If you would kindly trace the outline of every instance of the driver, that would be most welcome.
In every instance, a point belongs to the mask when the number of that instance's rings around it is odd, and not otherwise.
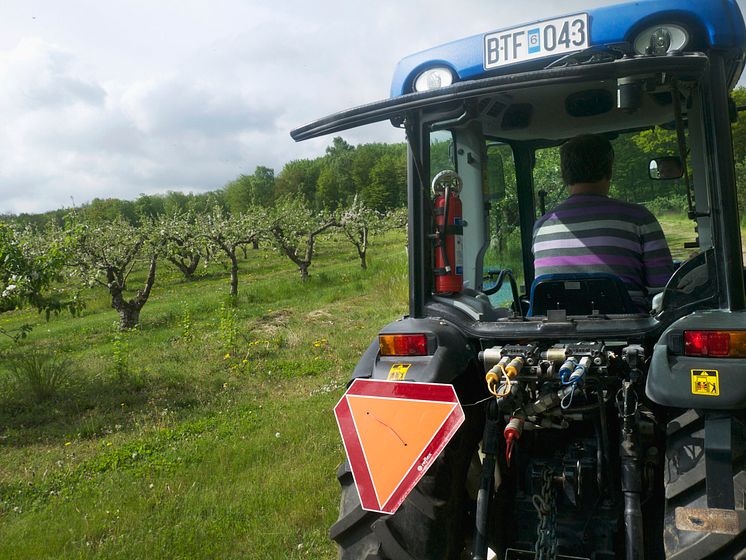
[[[569,189],[570,196],[538,220],[534,226],[533,243],[536,277],[547,274],[566,273],[612,273],[623,280],[633,301],[637,304],[649,308],[647,297],[650,288],[663,287],[673,272],[672,258],[661,227],[654,215],[643,206],[614,199],[608,196],[611,181],[614,152],[610,142],[603,136],[588,134],[570,139],[561,146],[560,153],[562,179]]]

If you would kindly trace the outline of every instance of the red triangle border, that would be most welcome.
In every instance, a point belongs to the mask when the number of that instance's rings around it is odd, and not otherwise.
[[[365,379],[356,379],[334,408],[335,416],[361,502],[361,506],[364,510],[388,514],[394,513],[414,487],[424,475],[464,421],[464,414],[452,385],[442,384],[399,382]],[[356,429],[347,397],[348,395],[446,402],[455,404],[454,408],[431,439],[410,469],[384,504],[380,504],[376,494],[366,458]],[[352,431],[345,429],[342,422],[348,422],[352,427]]]

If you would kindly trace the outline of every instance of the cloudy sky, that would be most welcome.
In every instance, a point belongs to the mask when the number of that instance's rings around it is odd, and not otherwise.
[[[608,0],[527,0],[509,3],[501,0],[378,0],[374,1],[314,0],[124,0],[117,2],[38,0],[0,1],[0,212],[37,212],[106,197],[135,198],[139,194],[177,190],[197,192],[216,189],[242,173],[252,173],[258,164],[280,169],[289,160],[322,155],[328,138],[297,144],[290,139],[288,130],[338,110],[387,97],[394,65],[403,56],[446,41],[531,20],[613,3]],[[403,140],[402,132],[383,123],[343,134],[350,143]]]

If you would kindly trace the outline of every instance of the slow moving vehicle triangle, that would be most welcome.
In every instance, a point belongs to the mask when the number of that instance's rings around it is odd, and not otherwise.
[[[357,379],[335,407],[335,412],[363,509],[388,513],[393,513],[414,487],[446,445],[465,418],[452,385],[381,381]]]
[[[387,399],[375,397],[349,396],[348,401],[379,503],[384,504],[413,465],[457,404],[404,399]]]

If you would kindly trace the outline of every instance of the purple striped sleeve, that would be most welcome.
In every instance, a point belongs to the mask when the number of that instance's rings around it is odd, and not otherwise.
[[[632,217],[636,218],[641,216],[641,213],[630,211],[629,206],[606,205],[595,207],[579,207],[564,209],[559,209],[551,212],[547,217],[558,219],[582,216],[587,216],[591,213],[597,219],[602,215],[611,215],[617,217],[622,220],[626,218]]]
[[[583,239],[576,238],[558,239],[538,242],[534,244],[534,252],[557,249],[573,248],[596,247],[602,246],[626,248],[635,251],[639,252],[640,248],[640,244],[636,242],[619,237],[609,236],[599,236],[595,237],[590,237]]]
[[[594,254],[592,255],[560,256],[546,257],[536,259],[535,264],[536,268],[544,267],[548,268],[552,267],[569,266],[606,265],[621,265],[639,269],[641,264],[638,258],[618,255],[600,255]]]
[[[651,213],[648,225],[652,226],[648,232],[642,235],[643,249],[643,257],[645,282],[648,286],[655,287],[664,286],[673,273],[673,261],[663,233],[659,223]]]
[[[643,252],[651,252],[660,249],[668,249],[668,246],[666,240],[662,238],[663,239],[659,239],[647,241],[643,244]]]

